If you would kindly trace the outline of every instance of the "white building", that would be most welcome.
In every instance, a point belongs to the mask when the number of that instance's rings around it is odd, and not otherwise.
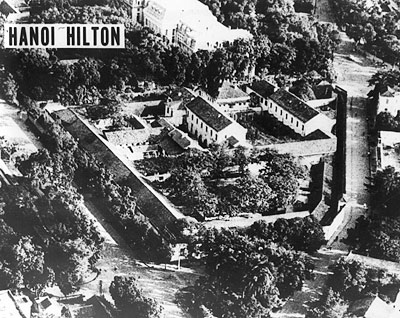
[[[239,113],[248,111],[250,106],[250,96],[239,88],[236,84],[233,84],[225,80],[220,89],[217,97],[216,102],[220,110],[227,114],[231,117],[236,120],[237,118],[237,114]]]
[[[176,44],[191,51],[195,51],[200,49],[211,50],[221,46],[226,41],[231,42],[239,38],[252,38],[251,34],[247,30],[237,29],[233,30],[219,23],[207,6],[196,0],[134,0],[132,17],[134,21],[152,29],[154,32],[161,35],[165,41]]]
[[[187,111],[187,123],[188,129],[191,134],[195,135],[198,140],[208,146],[213,143],[221,143],[227,141],[233,146],[246,143],[246,136],[247,130],[236,122],[224,114],[211,104],[201,97],[197,97],[186,105]]]
[[[398,116],[397,115],[400,109],[400,92],[397,90],[387,87],[387,89],[379,94],[378,103],[378,113],[383,112],[389,112],[389,113],[394,116]]]
[[[267,105],[263,106],[267,112],[275,117],[284,124],[302,136],[306,136],[316,130],[331,132],[332,129],[335,122],[331,119],[305,103],[305,102],[293,94],[282,88],[270,95],[267,101]]]

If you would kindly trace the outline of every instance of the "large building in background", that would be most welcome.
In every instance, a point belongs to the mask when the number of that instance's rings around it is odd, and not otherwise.
[[[151,29],[156,33],[161,35],[166,42],[176,44],[189,51],[206,50],[213,50],[221,46],[225,42],[232,42],[237,39],[242,38],[248,39],[252,37],[249,31],[241,29],[231,29],[218,22],[216,18],[212,13],[207,6],[196,0],[134,0],[132,17],[135,23],[138,23]]]

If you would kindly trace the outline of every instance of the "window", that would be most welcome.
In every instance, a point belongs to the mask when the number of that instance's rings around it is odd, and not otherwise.
[[[270,108],[272,108],[272,102],[270,102]]]
[[[213,136],[213,132],[214,131],[210,130],[211,138]]]
[[[299,123],[297,120],[296,125],[297,128],[299,124]]]
[[[288,114],[286,114],[285,119],[288,119]]]
[[[304,131],[304,123],[302,126],[302,130]]]
[[[283,112],[281,109],[280,114],[282,117]]]
[[[275,112],[277,112],[277,105],[275,108]]]
[[[206,132],[208,132],[208,126],[205,127]]]
[[[196,120],[196,124],[198,124],[198,117]]]
[[[291,119],[291,123],[293,123],[293,116]]]
[[[191,117],[193,121],[194,119],[194,117],[192,113]]]

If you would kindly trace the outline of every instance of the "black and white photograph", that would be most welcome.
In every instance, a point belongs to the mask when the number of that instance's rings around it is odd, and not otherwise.
[[[0,0],[0,318],[400,318],[400,0]]]

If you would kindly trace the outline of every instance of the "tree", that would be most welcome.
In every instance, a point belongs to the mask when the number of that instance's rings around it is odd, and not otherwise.
[[[14,79],[13,75],[9,73],[5,73],[4,71],[1,71],[0,76],[1,81],[0,82],[0,96],[6,100],[8,102],[13,104],[16,103],[17,93],[18,89],[18,85]]]
[[[219,231],[215,229],[204,230],[200,235],[201,249],[205,259],[207,277],[200,278],[196,283],[193,289],[193,304],[198,307],[203,305],[212,311],[215,316],[220,317],[229,313],[229,317],[259,317],[264,315],[268,316],[272,309],[279,306],[281,298],[286,298],[301,288],[305,279],[310,277],[312,266],[308,258],[301,254],[265,240],[248,235],[241,231],[223,229]]]
[[[397,262],[400,260],[400,237],[399,233],[400,225],[400,221],[398,217],[397,218],[380,216],[376,215],[376,216],[365,218],[366,217],[361,217],[357,220],[355,228],[348,230],[348,236],[345,242],[354,250],[359,253],[373,257],[387,260]]]
[[[117,308],[121,311],[121,317],[124,318],[124,317],[128,318],[133,316],[139,318],[156,318],[161,317],[162,312],[162,308],[154,299],[143,296],[143,291],[138,287],[136,278],[132,276],[115,276],[110,286],[109,290]]]
[[[301,79],[297,81],[296,81],[290,89],[290,91],[304,101],[315,100],[316,98],[311,86],[307,80],[305,79]]]
[[[392,131],[399,131],[400,129],[400,125],[398,120],[394,117],[389,112],[385,111],[386,112],[381,112],[377,115],[376,120],[376,126],[377,130]]]

